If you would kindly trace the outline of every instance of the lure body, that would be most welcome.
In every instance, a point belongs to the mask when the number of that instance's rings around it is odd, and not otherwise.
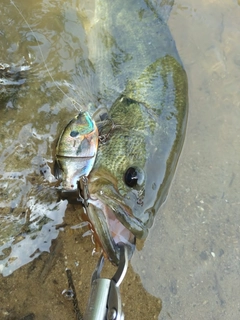
[[[70,191],[74,191],[78,189],[79,179],[83,176],[88,176],[94,164],[97,153],[98,143],[98,130],[94,120],[90,116],[88,112],[81,112],[73,119],[72,119],[62,132],[59,138],[56,148],[56,159],[54,169],[55,178],[62,180],[62,186],[64,190]]]

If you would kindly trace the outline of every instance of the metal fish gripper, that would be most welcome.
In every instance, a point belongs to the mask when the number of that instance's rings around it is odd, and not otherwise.
[[[125,276],[128,266],[128,261],[127,248],[123,243],[119,243],[118,245],[120,249],[120,260],[117,271],[111,279],[101,278],[100,276],[104,263],[104,257],[102,254],[99,260],[96,268],[92,275],[91,286],[91,291],[86,312],[83,320],[124,320],[124,314],[122,309],[122,305],[120,292],[119,288]]]

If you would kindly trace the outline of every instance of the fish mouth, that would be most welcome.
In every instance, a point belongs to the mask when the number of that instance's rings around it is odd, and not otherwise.
[[[102,191],[92,195],[88,202],[89,204],[87,210],[88,216],[96,235],[97,240],[100,244],[103,250],[111,262],[118,265],[119,261],[119,250],[118,243],[123,243],[127,246],[128,258],[130,259],[135,249],[136,237],[141,238],[146,236],[146,229],[141,221],[140,221],[133,216],[132,211],[129,206],[126,205],[123,197],[116,193],[112,186],[109,185],[107,195]]]
[[[127,229],[117,218],[113,210],[107,205],[97,198],[96,200],[89,200],[89,204],[87,209],[88,217],[90,221],[93,228],[95,237],[97,242],[99,242],[104,252],[112,263],[118,265],[120,256],[119,255],[120,251],[119,250],[118,243],[123,243],[127,246],[128,256],[129,260],[134,252],[136,242],[135,237],[132,232]]]

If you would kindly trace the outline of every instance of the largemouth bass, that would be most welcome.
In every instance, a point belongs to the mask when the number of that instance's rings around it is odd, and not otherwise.
[[[134,248],[135,238],[145,238],[161,205],[165,201],[171,181],[173,177],[184,140],[186,126],[188,105],[187,90],[187,78],[176,48],[174,41],[159,6],[154,6],[153,2],[140,0],[116,1],[104,0],[106,1],[96,1],[94,21],[88,33],[89,58],[96,72],[98,83],[97,91],[101,102],[107,109],[107,118],[103,121],[99,121],[96,117],[100,137],[106,139],[99,145],[96,160],[88,177],[88,188],[90,195],[88,210],[88,216],[98,239],[105,253],[113,263],[118,264],[119,254],[117,243],[124,242],[129,245],[129,257]]]

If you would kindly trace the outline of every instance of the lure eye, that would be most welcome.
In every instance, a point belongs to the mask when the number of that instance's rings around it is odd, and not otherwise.
[[[70,136],[72,137],[76,137],[80,134],[79,133],[78,131],[73,131],[75,130],[71,131]]]
[[[138,181],[138,174],[137,170],[133,167],[131,167],[127,169],[124,175],[124,181],[127,186],[131,187],[135,187],[137,185]]]

